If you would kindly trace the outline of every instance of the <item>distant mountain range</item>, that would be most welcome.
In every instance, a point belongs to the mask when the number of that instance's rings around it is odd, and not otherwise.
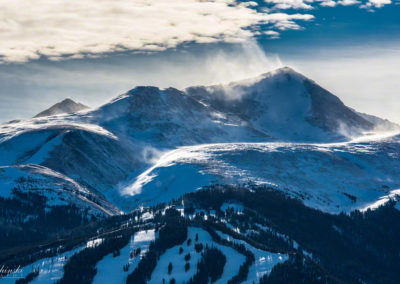
[[[209,283],[203,276],[216,277],[218,283],[282,283],[277,280],[289,279],[286,283],[393,283],[384,281],[396,278],[396,268],[400,262],[397,243],[400,236],[400,226],[389,224],[400,214],[398,205],[400,182],[400,126],[392,122],[348,108],[337,96],[292,69],[285,67],[247,80],[221,85],[190,87],[184,90],[141,85],[93,110],[68,98],[30,119],[11,121],[0,126],[0,264],[29,267],[34,264],[43,268],[45,272],[24,272],[25,280],[54,281],[61,278],[60,283],[83,283],[115,281],[131,283],[162,283],[161,279],[189,283]],[[368,265],[382,272],[383,276],[375,273]]]
[[[142,202],[163,201],[183,193],[177,189],[168,189],[169,194],[165,194],[166,187],[180,180],[179,169],[171,168],[174,173],[168,172],[167,177],[159,179],[145,173],[157,162],[165,171],[168,163],[175,164],[181,157],[165,157],[165,153],[178,147],[220,143],[279,143],[321,143],[344,142],[374,131],[394,131],[399,129],[398,125],[376,117],[359,113],[343,104],[338,98],[309,79],[289,68],[285,67],[258,77],[224,85],[190,87],[182,91],[174,88],[160,89],[156,87],[137,87],[96,109],[90,110],[85,106],[67,99],[38,114],[32,119],[11,122],[0,126],[0,161],[1,171],[0,180],[5,184],[21,187],[20,176],[39,175],[38,179],[48,179],[55,175],[66,183],[72,181],[90,195],[92,200],[86,205],[93,208],[93,201],[104,213],[119,212],[114,206],[129,211]],[[190,165],[187,175],[194,175],[192,182],[186,186],[191,190],[215,181],[236,182],[237,178],[227,169],[227,176],[209,169],[199,173],[191,167],[199,168],[199,161],[209,168],[205,158],[216,152],[204,152],[205,147],[200,147],[201,157],[196,157],[192,150],[185,151],[185,155],[191,152],[193,157],[182,157]],[[283,179],[277,175],[272,178],[251,166],[259,158],[247,160],[224,161],[223,165],[232,168],[244,163],[236,174],[247,172],[245,178],[273,182]],[[231,147],[230,151],[242,156],[243,147]],[[279,184],[279,186],[299,190],[297,184]],[[0,196],[13,196],[1,190]],[[18,169],[19,175],[8,175],[10,171],[14,173]],[[67,196],[81,191],[68,191]],[[78,194],[79,203],[82,207],[82,199]],[[31,183],[31,187],[36,187],[36,183]],[[283,163],[286,157],[280,157]],[[246,172],[243,168],[250,167]]]

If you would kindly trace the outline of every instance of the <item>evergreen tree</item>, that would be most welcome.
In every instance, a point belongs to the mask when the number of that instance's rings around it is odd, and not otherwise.
[[[173,268],[172,262],[170,262],[168,266],[168,274],[169,276],[172,272]]]

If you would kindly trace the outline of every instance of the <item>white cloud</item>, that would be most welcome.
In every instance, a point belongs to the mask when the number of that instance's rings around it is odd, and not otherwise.
[[[258,8],[258,3],[254,1],[241,2],[233,0],[59,0],[0,0],[0,62],[24,62],[45,56],[51,60],[57,60],[69,58],[97,57],[103,54],[121,51],[149,52],[175,48],[181,44],[190,42],[201,43],[225,42],[232,43],[242,42],[261,34],[276,38],[280,35],[276,32],[264,32],[258,26],[267,25],[265,29],[286,30],[297,30],[302,29],[298,21],[310,21],[315,17],[306,13],[289,14],[278,11],[289,9],[311,10],[315,4],[328,7],[339,5],[349,5],[360,4],[360,0],[264,0],[265,3],[273,5],[272,8]],[[368,0],[369,2],[359,6],[370,11],[391,3],[391,0]]]
[[[332,0],[325,0],[320,3],[321,6],[330,7],[335,7],[337,4],[338,3]]]
[[[330,7],[334,7],[338,5],[347,6],[355,5],[357,4],[361,4],[361,2],[357,0],[341,0],[334,2],[336,1],[330,0],[323,0],[320,4],[321,6]]]
[[[368,10],[373,12],[373,9],[376,8],[380,8],[386,5],[388,5],[392,3],[391,0],[369,0],[368,2],[363,5],[360,6],[360,7]]]
[[[357,0],[341,0],[337,2],[339,5],[348,6],[358,4],[362,3],[361,2]]]
[[[374,7],[379,8],[385,6],[383,5],[387,5],[391,4],[391,0],[370,0],[369,3],[371,3]]]
[[[246,2],[243,2],[242,4],[249,7],[254,7],[258,6],[258,3],[254,1],[250,1]]]
[[[268,31],[264,31],[263,34],[269,36],[270,39],[275,39],[279,38],[280,35],[279,32],[271,30],[266,30]]]
[[[380,8],[386,5],[392,4],[392,0],[368,0],[366,3],[362,4],[363,2],[359,0],[340,0],[336,1],[332,0],[265,0],[266,3],[276,3],[275,8],[284,9],[313,9],[313,4],[317,3],[321,6],[328,7],[335,7],[338,5],[346,6],[355,5],[359,5],[360,8],[364,8],[373,11],[374,8]]]
[[[313,9],[313,7],[305,2],[313,2],[313,0],[305,0],[307,1],[299,0],[265,0],[266,3],[270,3],[275,4],[273,8],[276,9]]]
[[[273,24],[282,29],[299,28],[293,20],[310,20],[314,16],[296,14],[292,15],[281,13],[266,13],[250,8],[256,2],[238,3],[233,0],[165,0],[161,1],[147,0],[40,0],[0,0],[0,37],[2,41],[0,48],[0,61],[7,62],[24,62],[32,59],[36,59],[43,55],[53,60],[58,60],[66,57],[79,58],[86,56],[94,56],[104,53],[129,50],[140,51],[157,51],[175,47],[186,42],[208,43],[215,42],[240,42],[250,38],[256,33],[250,28],[263,24]]]
[[[269,14],[268,17],[269,22],[273,24],[275,28],[276,28],[280,30],[296,30],[303,29],[294,21],[297,20],[309,21],[315,18],[314,17],[314,16],[307,14],[292,14],[290,18],[284,13],[276,13],[272,14]]]

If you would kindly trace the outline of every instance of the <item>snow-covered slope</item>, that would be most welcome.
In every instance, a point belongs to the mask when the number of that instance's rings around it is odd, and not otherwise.
[[[228,235],[217,231],[221,238],[230,241],[243,245],[254,254],[255,258],[254,264],[250,267],[249,272],[247,279],[247,283],[257,283],[265,274],[269,274],[274,266],[279,263],[281,263],[287,260],[288,256],[283,254],[275,253],[268,252],[260,249],[258,249],[241,240],[235,239]]]
[[[360,114],[344,105],[339,99],[310,80],[288,68],[283,68],[249,80],[218,86],[194,87],[181,91],[173,88],[137,87],[96,109],[69,114],[59,114],[0,124],[0,166],[7,168],[27,168],[44,169],[58,174],[68,183],[67,178],[89,192],[102,208],[110,212],[117,212],[110,204],[127,211],[144,202],[153,203],[167,201],[184,193],[214,182],[241,182],[249,180],[274,184],[304,198],[311,205],[329,210],[355,207],[373,201],[380,196],[380,188],[393,189],[397,186],[397,156],[390,151],[391,147],[397,148],[397,138],[390,142],[375,142],[367,144],[371,151],[361,151],[365,144],[349,143],[333,148],[327,145],[318,146],[314,143],[328,143],[348,141],[367,132],[399,129],[397,125],[371,116]],[[338,191],[359,197],[356,205],[347,197]],[[5,177],[2,184],[14,184],[14,178],[10,177],[10,181]],[[8,191],[6,187],[0,189],[0,195],[5,196]],[[356,159],[364,161],[365,169],[357,164]]]
[[[87,213],[92,216],[108,216],[116,214],[120,211],[113,205],[100,196],[90,191],[85,187],[81,185],[74,180],[58,172],[43,166],[31,164],[0,167],[0,197],[8,199],[16,198],[23,201],[22,197],[33,194],[44,197],[47,210],[54,206],[67,205],[74,205],[83,210],[88,210]]]
[[[244,183],[253,182],[259,184],[267,184],[275,187],[303,200],[307,205],[321,210],[335,213],[357,209],[362,209],[379,199],[391,194],[391,191],[400,188],[400,155],[400,136],[394,136],[380,139],[371,137],[369,140],[324,144],[284,143],[222,143],[183,147],[164,154],[154,165],[133,180],[124,187],[124,193],[136,202],[147,202],[152,204],[165,200],[176,198],[184,193],[194,191],[211,183]]]
[[[14,284],[19,278],[23,278],[36,269],[38,269],[40,274],[29,283],[51,284],[54,283],[62,277],[63,273],[63,267],[70,257],[85,247],[79,247],[69,251],[65,252],[53,257],[41,259],[31,264],[24,267],[20,267],[18,272],[13,273],[6,276],[7,277],[0,278],[0,284]]]
[[[227,85],[221,85],[202,87],[191,87],[185,90],[188,94],[215,109],[224,113],[235,114],[261,132],[266,133],[281,140],[292,141],[321,141],[346,139],[346,137],[359,136],[365,131],[372,131],[379,122],[369,120],[343,104],[340,99],[321,87],[313,81],[296,72],[292,68],[285,67],[252,79],[231,83]]]
[[[233,248],[219,244],[212,239],[208,232],[203,229],[189,226],[187,240],[181,245],[168,249],[160,258],[155,269],[152,274],[150,281],[147,283],[159,283],[161,279],[165,279],[167,284],[172,277],[179,283],[188,283],[191,278],[196,274],[197,264],[201,258],[201,252],[195,251],[195,244],[201,244],[205,247],[214,247],[221,251],[226,258],[226,262],[223,273],[216,283],[226,283],[235,276],[240,267],[245,261],[245,256],[241,254]],[[247,278],[246,283],[258,282],[263,275],[270,272],[273,266],[287,260],[287,255],[269,252],[254,248],[246,242],[234,239],[228,235],[220,233],[222,238],[243,245],[255,255],[255,263],[251,267]],[[173,268],[170,275],[166,275],[168,268],[169,262],[173,262]],[[185,264],[188,262],[191,267],[185,272]],[[189,261],[185,261],[185,257],[188,253],[191,256]],[[198,241],[195,241],[197,235]],[[182,252],[179,251],[182,247]]]
[[[226,256],[226,262],[222,276],[216,283],[220,284],[228,282],[237,272],[245,260],[245,256],[239,253],[232,248],[221,245],[213,241],[210,235],[204,230],[199,228],[189,227],[188,230],[188,236],[187,240],[189,239],[193,240],[190,245],[184,244],[172,248],[166,251],[160,258],[154,271],[153,272],[149,283],[153,284],[160,283],[160,279],[164,278],[166,273],[164,272],[168,271],[168,265],[172,260],[174,266],[172,273],[168,276],[167,283],[173,278],[179,283],[187,283],[195,275],[197,267],[196,266],[201,258],[201,253],[195,251],[195,238],[197,233],[199,241],[203,246],[214,247],[220,250]],[[189,262],[190,266],[189,270],[185,271],[185,255],[189,253],[191,257]],[[179,247],[183,247],[183,252],[179,255]]]
[[[168,148],[185,145],[192,145],[201,143],[248,140],[253,141],[262,141],[271,140],[270,136],[255,130],[237,116],[231,117],[205,106],[195,99],[183,92],[173,88],[161,89],[154,87],[137,87],[107,104],[92,112],[93,118],[103,127],[119,137],[127,138],[131,141],[155,147]]]
[[[93,283],[98,284],[109,283],[122,284],[126,283],[126,279],[129,273],[132,273],[135,269],[143,256],[145,255],[151,242],[156,238],[154,229],[150,230],[137,232],[131,239],[128,245],[122,249],[121,248],[120,255],[116,256],[116,257],[110,254],[105,257],[98,263],[96,267],[98,271],[94,279]],[[140,249],[140,255],[134,256],[133,252],[138,249]],[[123,265],[129,265],[127,271],[123,271]]]

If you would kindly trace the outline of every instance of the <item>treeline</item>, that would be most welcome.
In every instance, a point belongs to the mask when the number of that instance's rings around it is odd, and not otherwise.
[[[258,248],[273,252],[280,253],[284,253],[293,252],[293,241],[288,237],[278,232],[273,223],[269,222],[269,220],[254,210],[245,207],[243,210],[243,214],[237,214],[231,210],[226,210],[224,218],[231,225],[240,229],[241,234],[230,230],[230,234],[234,234],[237,239],[245,238],[244,235],[252,237],[250,238],[246,238],[249,243],[256,247],[258,243],[262,243],[266,246]],[[224,231],[227,226],[223,226],[220,230]]]
[[[39,274],[39,268],[36,268],[31,272],[27,274],[24,278],[17,279],[15,282],[15,284],[26,284],[34,280]]]
[[[96,264],[105,256],[116,251],[118,251],[127,245],[131,237],[131,234],[123,234],[105,238],[99,245],[91,247],[86,248],[75,254],[70,258],[64,266],[64,274],[62,278],[55,283],[59,284],[78,283],[85,284],[91,284],[97,272]]]
[[[188,194],[183,197],[185,206],[190,212],[194,208],[216,211],[217,219],[226,217],[225,212],[221,212],[220,207],[226,201],[236,202],[251,210],[244,210],[242,215],[230,218],[237,220],[237,224],[259,232],[245,235],[248,243],[256,242],[271,248],[275,248],[280,250],[291,247],[289,251],[297,253],[292,239],[296,241],[301,248],[314,256],[310,259],[322,272],[326,279],[335,279],[339,282],[348,283],[359,283],[360,279],[368,283],[400,283],[400,274],[396,272],[400,266],[400,218],[400,211],[395,208],[395,203],[391,202],[372,211],[370,210],[364,213],[357,211],[347,214],[332,215],[305,206],[300,200],[292,198],[273,188],[262,186],[243,187],[239,186],[218,186],[209,186],[207,189]],[[258,222],[262,227],[269,228],[280,234],[272,242],[270,238],[263,238],[270,229],[256,228],[250,224]],[[293,265],[280,265],[280,275],[284,269],[288,272]],[[277,240],[282,236],[287,236],[286,241],[282,242]],[[301,273],[307,276],[303,270],[297,270]],[[278,273],[276,269],[270,274]]]
[[[239,253],[245,256],[246,258],[245,262],[241,265],[237,274],[233,278],[228,281],[229,284],[234,284],[243,282],[247,279],[250,266],[254,263],[255,259],[254,254],[243,245],[238,243],[221,238],[212,227],[215,225],[210,222],[204,222],[203,227],[211,236],[215,242],[225,246],[231,247]]]
[[[248,243],[257,248],[274,252],[288,253],[289,260],[274,267],[269,275],[265,276],[259,283],[359,283],[363,281],[367,283],[400,283],[400,276],[397,272],[400,265],[400,212],[394,207],[395,203],[391,202],[374,210],[363,213],[356,211],[349,214],[331,215],[305,206],[302,202],[274,189],[263,186],[251,186],[251,190],[238,186],[224,186],[218,185],[186,195],[174,203],[184,206],[185,213],[194,214],[196,209],[202,209],[208,216],[207,221],[203,213],[197,214],[193,221],[180,217],[180,212],[172,208],[166,209],[164,215],[162,205],[153,208],[155,225],[158,230],[158,238],[150,244],[148,253],[143,257],[134,271],[128,276],[127,283],[145,283],[150,279],[160,257],[167,249],[182,244],[187,238],[187,225],[200,226],[209,232],[215,242],[231,247],[246,256],[246,260],[229,283],[238,283],[246,281],[249,269],[254,262],[254,256],[245,246],[225,240],[218,235],[215,230],[223,232]],[[96,264],[104,255],[118,251],[110,242],[107,248],[99,246],[99,251],[91,252],[76,258],[67,270],[61,283],[89,283],[96,273]],[[70,235],[83,236],[93,235],[98,229],[104,230],[141,223],[140,214],[136,211],[131,214],[114,217],[80,226]],[[228,209],[225,213],[220,210],[222,204],[227,201],[242,204],[245,208],[240,215]],[[225,225],[222,220],[240,228],[240,233],[234,231]],[[206,250],[198,242],[196,252],[205,254]],[[205,258],[202,268],[213,262],[213,258]],[[61,212],[55,212],[58,218],[63,218]],[[212,274],[218,276],[218,271],[216,266]],[[209,214],[211,210],[215,211],[215,218]],[[190,269],[190,264],[185,265],[186,272]],[[9,209],[18,205],[12,202]],[[220,260],[213,251],[216,262]],[[165,283],[175,283],[172,278]],[[82,275],[81,279],[73,274]],[[74,215],[74,210],[67,211]],[[49,217],[47,222],[54,222]]]
[[[149,249],[145,256],[141,260],[136,268],[127,278],[127,284],[144,284],[151,279],[151,275],[154,270],[161,255],[168,249],[183,243],[187,237],[187,227],[184,219],[180,217],[180,213],[176,210],[171,208],[166,210],[163,220],[165,223],[159,230],[157,239],[149,245]]]
[[[201,258],[197,265],[197,271],[195,275],[190,279],[189,284],[204,284],[213,283],[220,279],[223,273],[226,262],[226,257],[221,251],[214,247],[208,247],[207,244],[202,253]]]
[[[256,226],[253,227],[254,233],[244,234],[239,233],[226,226],[225,222],[219,222],[218,219],[215,223],[211,220],[203,221],[209,226],[216,230],[231,236],[236,239],[244,241],[249,244],[256,248],[267,251],[275,253],[282,253],[284,254],[293,253],[296,251],[293,247],[293,242],[287,239],[282,235],[274,231],[265,231]],[[253,220],[252,217],[248,217],[245,222],[254,222],[254,218]],[[226,221],[229,222],[236,219],[233,215],[232,218],[227,218]],[[239,216],[247,216],[245,214]],[[261,221],[259,224],[263,224]],[[265,238],[261,237],[265,236]]]
[[[0,238],[2,241],[0,244],[0,249],[18,246],[35,241],[45,240],[51,235],[58,232],[72,229],[89,223],[96,220],[96,218],[88,215],[88,209],[83,210],[73,205],[59,205],[46,208],[46,197],[32,192],[27,193],[16,189],[13,189],[14,198],[4,198],[0,197]]]
[[[142,229],[148,229],[140,219],[140,215],[146,211],[136,210],[126,215],[118,215],[103,219],[93,221],[81,226],[49,235],[47,231],[43,231],[42,238],[36,238],[40,232],[34,231],[38,234],[32,234],[31,231],[18,229],[15,240],[19,240],[18,237],[24,236],[25,243],[23,251],[19,245],[17,248],[9,247],[0,250],[0,266],[3,265],[9,268],[15,268],[19,266],[26,266],[42,258],[53,257],[59,254],[73,249],[85,242],[87,239],[98,235],[108,231],[112,231],[118,228],[124,228],[125,231],[132,232],[132,226],[143,225]],[[7,230],[10,239],[12,236],[9,229]],[[21,241],[20,245],[24,245],[24,241]],[[5,232],[0,230],[1,234]]]
[[[345,283],[331,276],[323,270],[317,265],[308,258],[303,255],[302,251],[300,251],[296,254],[289,255],[289,260],[283,263],[279,263],[273,267],[271,273],[265,275],[260,279],[259,284],[281,284],[285,283],[298,284],[325,284],[330,283],[334,284]]]

